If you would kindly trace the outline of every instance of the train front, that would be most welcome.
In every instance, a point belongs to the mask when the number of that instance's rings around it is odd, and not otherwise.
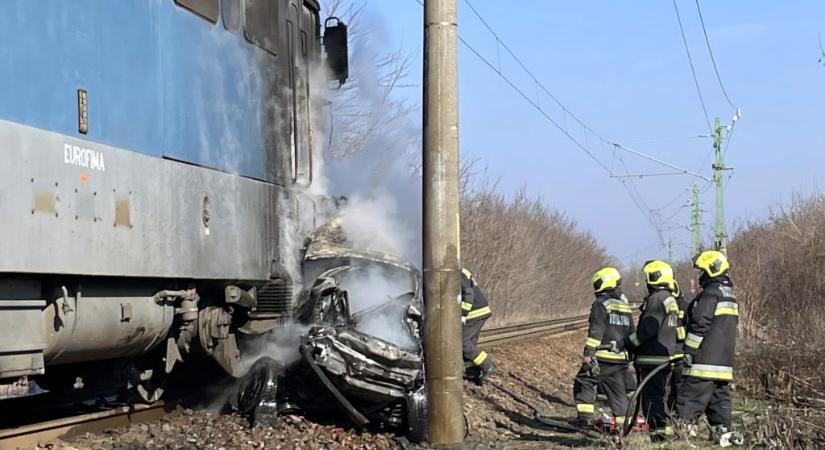
[[[193,375],[178,368],[204,361],[235,378],[243,375],[246,340],[280,327],[291,317],[293,300],[303,288],[300,269],[302,237],[320,222],[322,200],[311,194],[316,107],[323,94],[314,81],[322,66],[321,24],[316,0],[149,0],[125,2],[9,0],[2,5],[0,39],[0,215],[0,399],[48,390],[55,393],[122,392],[149,402],[159,399],[173,374]],[[346,27],[336,22],[326,30],[326,56],[333,79],[346,80]]]

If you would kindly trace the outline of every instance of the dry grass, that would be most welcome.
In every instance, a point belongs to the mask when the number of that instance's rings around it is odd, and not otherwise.
[[[741,390],[776,402],[770,409],[758,409],[749,414],[756,430],[754,438],[768,447],[795,448],[815,448],[825,442],[825,386],[825,303],[825,197],[818,196],[807,199],[797,198],[790,205],[776,210],[766,220],[749,223],[737,232],[728,250],[732,264],[732,277],[737,286],[737,296],[741,306],[740,328],[741,342],[737,364],[737,384]]]
[[[461,229],[462,264],[476,275],[495,312],[490,324],[516,323],[547,318],[562,317],[585,312],[592,301],[592,292],[589,284],[590,276],[607,262],[608,258],[605,252],[589,234],[577,230],[576,223],[557,211],[547,207],[540,198],[530,197],[523,190],[510,197],[497,192],[495,184],[483,181],[473,185],[469,168],[465,166],[461,202]]]
[[[799,344],[802,348],[822,348],[825,344],[825,280],[825,197],[819,196],[809,199],[795,199],[789,207],[784,207],[773,213],[768,220],[749,224],[737,234],[730,247],[730,257],[736,264],[735,275],[739,285],[739,301],[743,304],[742,331],[746,336],[773,343]]]

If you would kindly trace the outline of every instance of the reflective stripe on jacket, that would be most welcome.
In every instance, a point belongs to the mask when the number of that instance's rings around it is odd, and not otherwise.
[[[688,332],[685,342],[685,352],[692,355],[692,365],[686,368],[685,375],[712,380],[732,380],[734,363],[739,311],[738,303],[734,294],[732,282],[725,275],[713,279],[705,280],[702,284],[703,290],[691,303],[688,309]]]
[[[679,344],[678,350],[683,351],[683,344],[687,336],[687,310],[690,303],[680,291],[678,294],[674,293],[674,297],[676,298],[679,308],[678,317],[679,326],[677,328],[677,341]]]
[[[491,310],[487,300],[474,278],[471,272],[465,269],[461,269],[461,297],[460,306],[462,315],[468,321],[484,319],[491,316]]]
[[[668,361],[676,359],[683,355],[677,337],[679,305],[668,289],[657,289],[645,298],[642,311],[636,331],[625,340],[625,347],[630,349],[636,356],[635,361],[637,365],[658,365]]]
[[[584,356],[595,356],[600,362],[619,363],[624,363],[628,361],[627,351],[617,354],[607,350],[595,350],[600,345],[614,340],[620,343],[635,330],[632,317],[632,309],[626,297],[618,289],[604,291],[598,294],[592,305],[589,320],[588,338],[585,343]]]

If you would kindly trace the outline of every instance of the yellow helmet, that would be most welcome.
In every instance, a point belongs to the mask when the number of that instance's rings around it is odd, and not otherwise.
[[[655,260],[647,262],[643,269],[645,275],[646,283],[650,286],[659,286],[669,288],[675,282],[673,269],[670,265],[663,261],[659,260]]]
[[[694,267],[704,272],[708,276],[712,278],[725,274],[729,269],[729,263],[726,256],[722,253],[718,251],[704,251],[694,260]]]
[[[612,267],[605,267],[594,274],[591,281],[596,294],[608,289],[614,289],[621,284],[621,276],[618,270]]]
[[[679,297],[681,293],[680,288],[677,281],[674,279],[672,283],[670,284],[669,288],[672,293],[673,293],[674,297]]]

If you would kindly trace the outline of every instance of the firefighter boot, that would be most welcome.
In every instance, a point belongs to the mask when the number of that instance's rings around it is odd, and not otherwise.
[[[491,356],[488,356],[480,366],[480,374],[477,379],[477,385],[483,385],[491,376],[497,372],[497,368],[493,361]]]
[[[587,414],[579,413],[576,418],[572,423],[573,426],[578,428],[582,430],[591,430],[595,429],[595,423],[593,419],[592,414]]]

